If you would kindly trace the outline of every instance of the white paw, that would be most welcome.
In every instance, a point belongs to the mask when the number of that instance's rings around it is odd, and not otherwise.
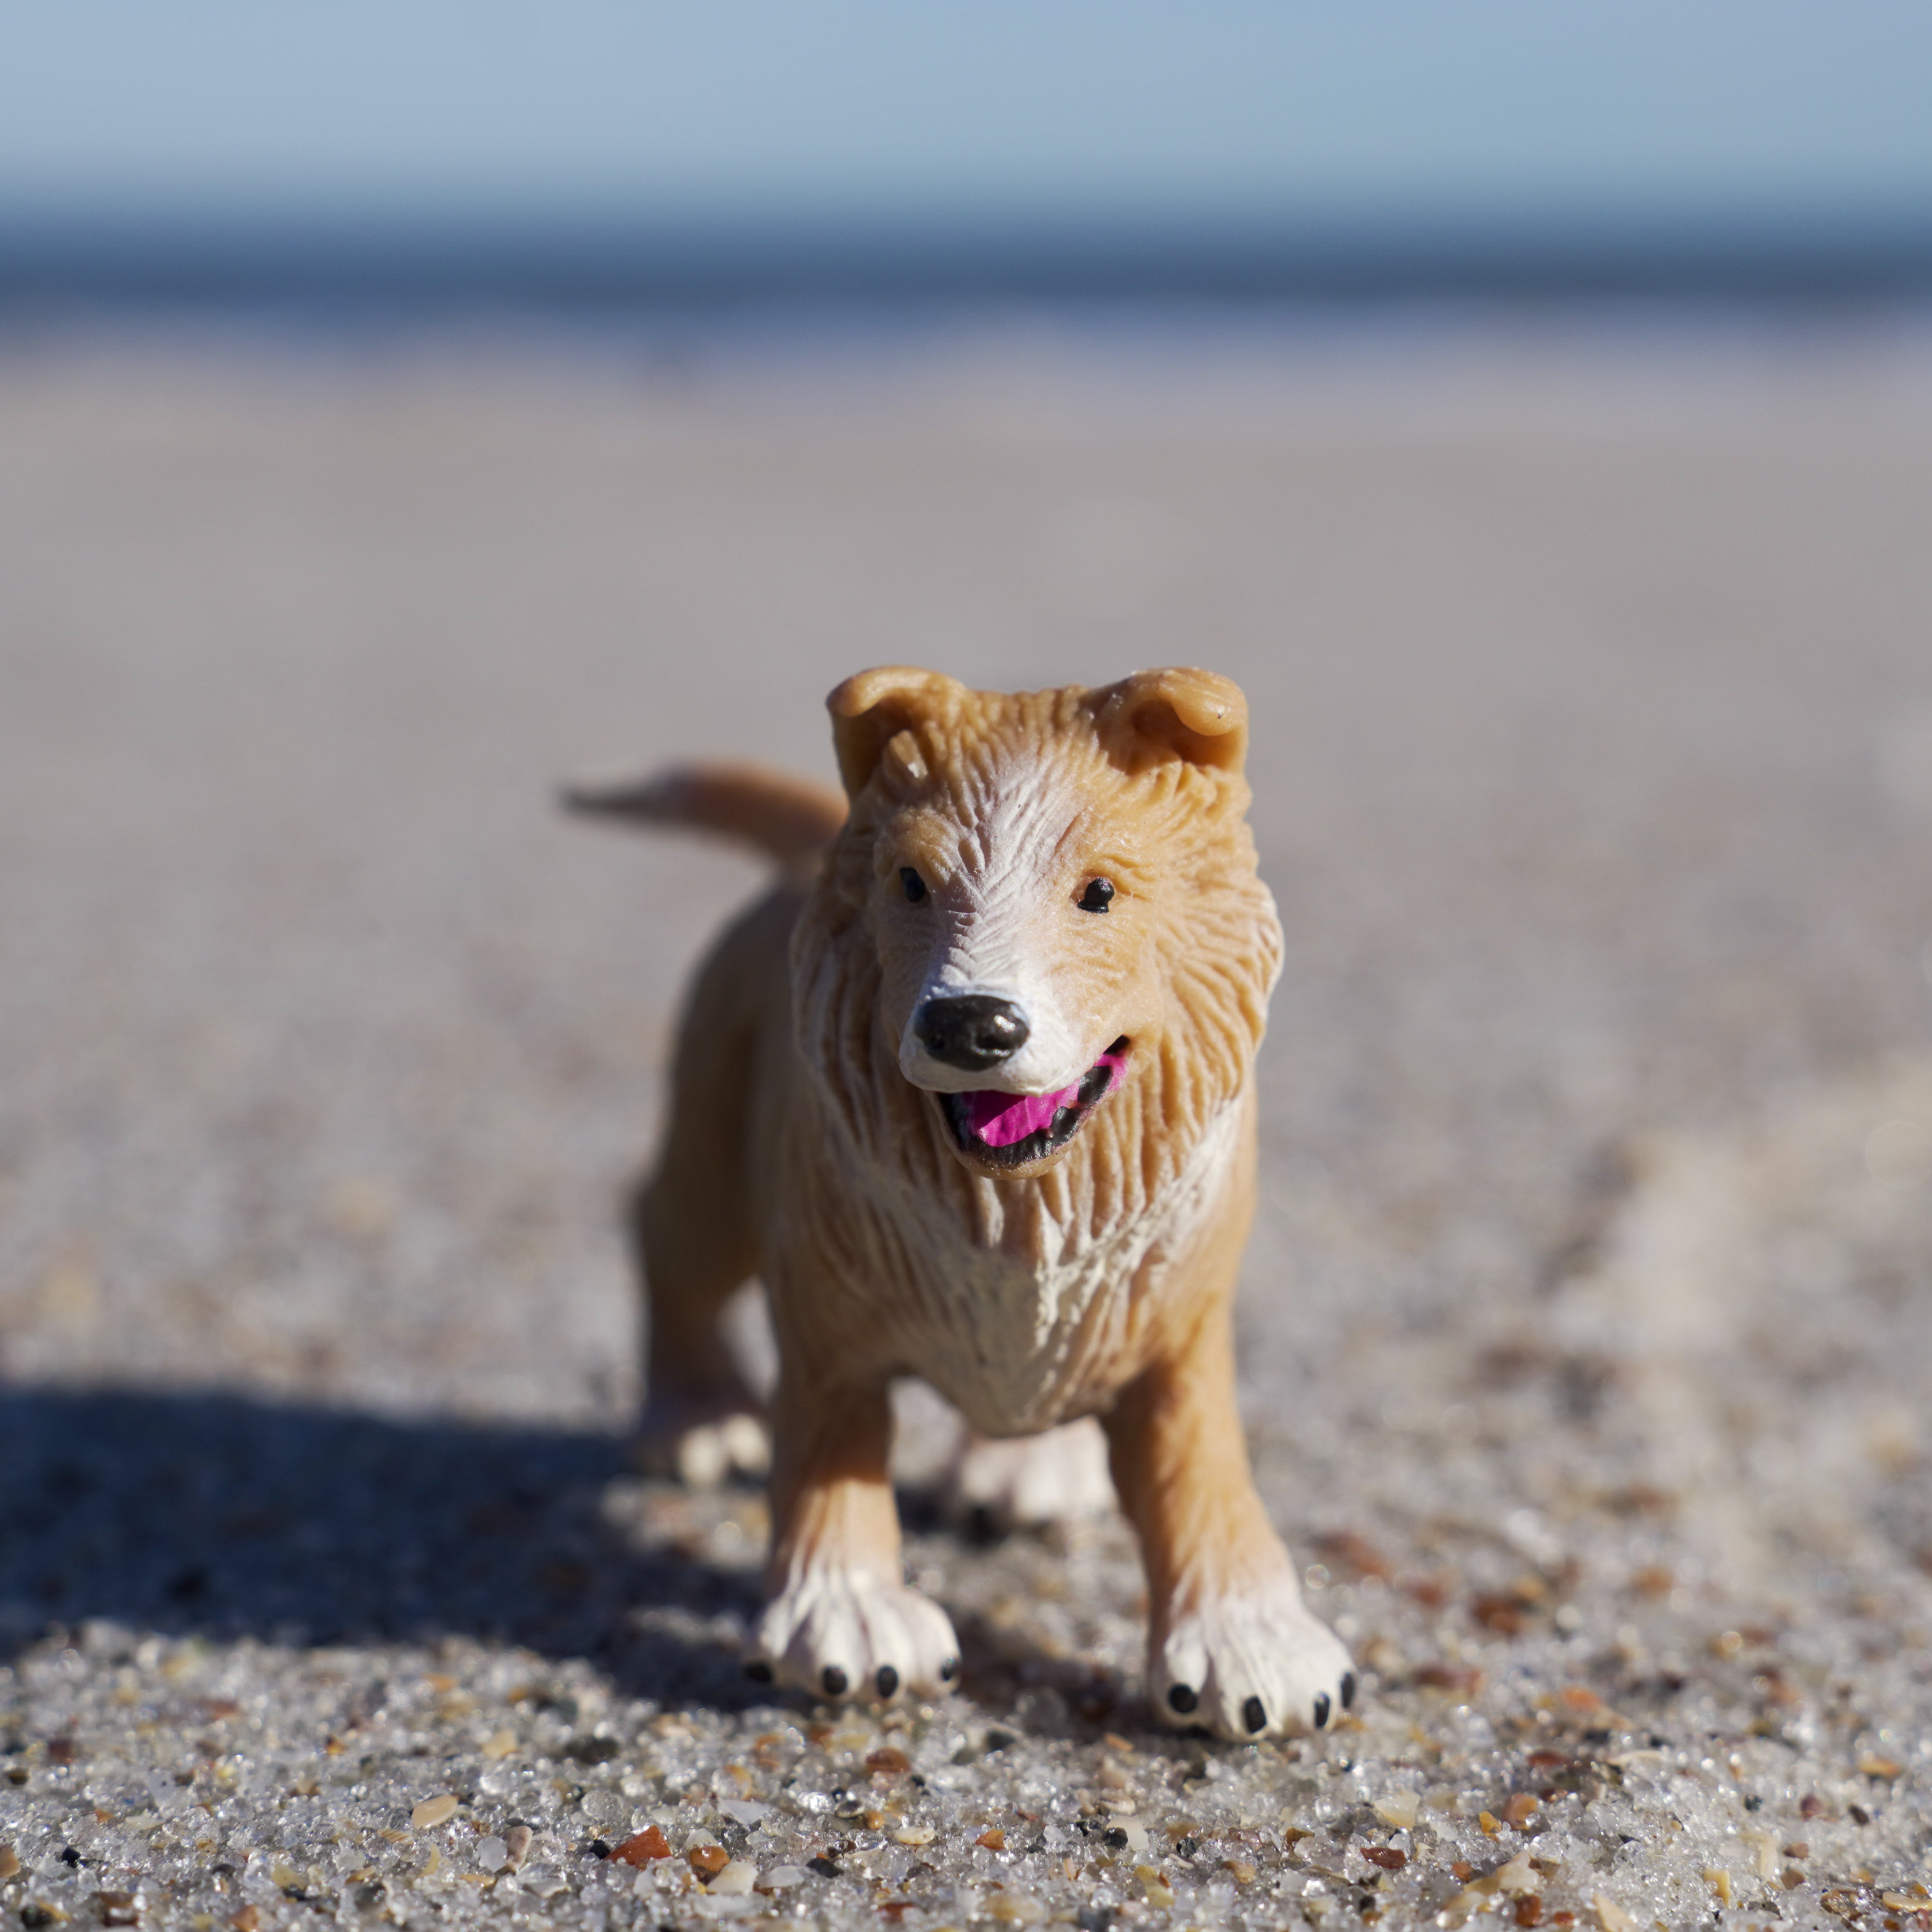
[[[1150,1643],[1149,1701],[1165,1721],[1174,1726],[1204,1725],[1228,1738],[1247,1742],[1266,1734],[1322,1729],[1354,1702],[1357,1679],[1348,1653],[1334,1634],[1303,1607],[1293,1576],[1201,1604],[1175,1616],[1164,1636]]]
[[[712,1489],[736,1477],[762,1479],[770,1467],[769,1440],[764,1426],[755,1415],[745,1411],[705,1413],[686,1404],[658,1399],[647,1407],[635,1438],[635,1460],[642,1473],[675,1479],[694,1489]]]
[[[746,1653],[746,1672],[758,1682],[782,1681],[821,1697],[890,1700],[904,1689],[924,1696],[938,1696],[958,1676],[958,1645],[948,1617],[938,1605],[916,1590],[866,1571],[819,1568],[800,1576],[765,1607]]]
[[[1085,1418],[1030,1437],[1004,1439],[973,1437],[969,1440],[954,1477],[956,1505],[1003,1530],[1095,1516],[1112,1510],[1117,1500],[1109,1471],[1107,1438],[1096,1420]]]

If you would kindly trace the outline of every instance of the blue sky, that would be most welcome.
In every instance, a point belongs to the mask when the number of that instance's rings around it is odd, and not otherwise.
[[[1147,4],[1140,1],[706,0],[698,4],[493,0],[11,0],[0,8],[0,211],[221,215],[304,212],[364,220],[625,216],[703,220],[1352,219],[1439,211],[1485,220],[1552,212],[1668,220],[1732,212],[1755,219],[1856,218],[1859,211],[1932,212],[1932,4],[1692,0],[1335,0],[1333,4]]]

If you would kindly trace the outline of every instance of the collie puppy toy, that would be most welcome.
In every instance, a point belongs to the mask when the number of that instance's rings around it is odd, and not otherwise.
[[[767,1293],[781,1366],[768,1418],[772,1529],[766,1605],[747,1648],[747,1670],[830,1698],[937,1694],[958,1673],[957,1640],[941,1607],[906,1583],[888,1465],[893,1378],[923,1378],[986,1438],[1036,1437],[1047,1455],[1062,1424],[1099,1418],[1119,1499],[1139,1536],[1148,1586],[1148,1701],[1166,1721],[1240,1739],[1326,1725],[1356,1688],[1347,1652],[1301,1604],[1294,1568],[1254,1488],[1238,1412],[1231,1316],[1256,1184],[1254,1060],[1281,954],[1281,932],[1246,821],[1246,701],[1229,680],[1197,669],[1144,671],[1107,687],[994,694],[922,670],[889,668],[850,677],[828,700],[845,796],[738,767],[696,768],[632,790],[576,796],[579,807],[731,834],[764,850],[782,877],[722,938],[701,968],[681,1024],[667,1135],[635,1217],[650,1310],[646,1442],[675,1466],[762,1460],[763,1430],[719,1327],[726,1299],[754,1275]]]

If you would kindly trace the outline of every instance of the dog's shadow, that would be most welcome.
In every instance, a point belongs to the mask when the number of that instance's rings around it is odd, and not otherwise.
[[[226,1642],[245,1638],[300,1647],[434,1642],[455,1635],[592,1664],[626,1694],[734,1712],[772,1696],[741,1675],[737,1641],[759,1603],[754,1538],[742,1539],[730,1563],[712,1559],[702,1535],[644,1534],[634,1509],[611,1510],[612,1485],[630,1474],[625,1440],[617,1433],[448,1419],[406,1420],[350,1409],[226,1394],[0,1387],[0,1662],[59,1625],[73,1631],[98,1618],[134,1632]],[[1118,1693],[1077,1666],[1044,1659],[1016,1673],[1010,1633],[998,1642],[970,1615],[959,1620],[970,1694],[993,1715],[1020,1704],[1028,1687],[1054,1690],[1075,1729],[1112,1715]],[[902,1499],[915,1528],[944,1528],[930,1496],[913,1491]]]
[[[644,1538],[607,1520],[608,1486],[627,1470],[623,1440],[614,1434],[454,1420],[398,1420],[350,1410],[218,1394],[38,1389],[0,1389],[0,1658],[16,1652],[54,1623],[73,1629],[98,1618],[143,1633],[312,1646],[434,1641],[455,1634],[592,1662],[626,1691],[666,1701],[741,1708],[752,1696],[737,1667],[735,1634],[756,1608],[755,1570],[709,1561],[690,1538]]]

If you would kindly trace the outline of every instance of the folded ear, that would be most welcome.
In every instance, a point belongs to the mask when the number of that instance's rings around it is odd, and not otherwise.
[[[917,727],[924,721],[944,722],[956,710],[962,688],[956,680],[940,674],[907,667],[888,667],[861,672],[841,683],[827,698],[840,772],[848,795],[856,797],[872,778],[889,747],[903,732],[913,734],[911,745],[895,747],[897,764],[915,777],[924,776],[923,758],[917,742]]]
[[[1091,694],[1098,728],[1111,758],[1135,770],[1163,755],[1174,754],[1192,764],[1237,773],[1243,767],[1247,740],[1247,705],[1243,693],[1232,681],[1218,674],[1196,668],[1170,668],[1141,672]]]

